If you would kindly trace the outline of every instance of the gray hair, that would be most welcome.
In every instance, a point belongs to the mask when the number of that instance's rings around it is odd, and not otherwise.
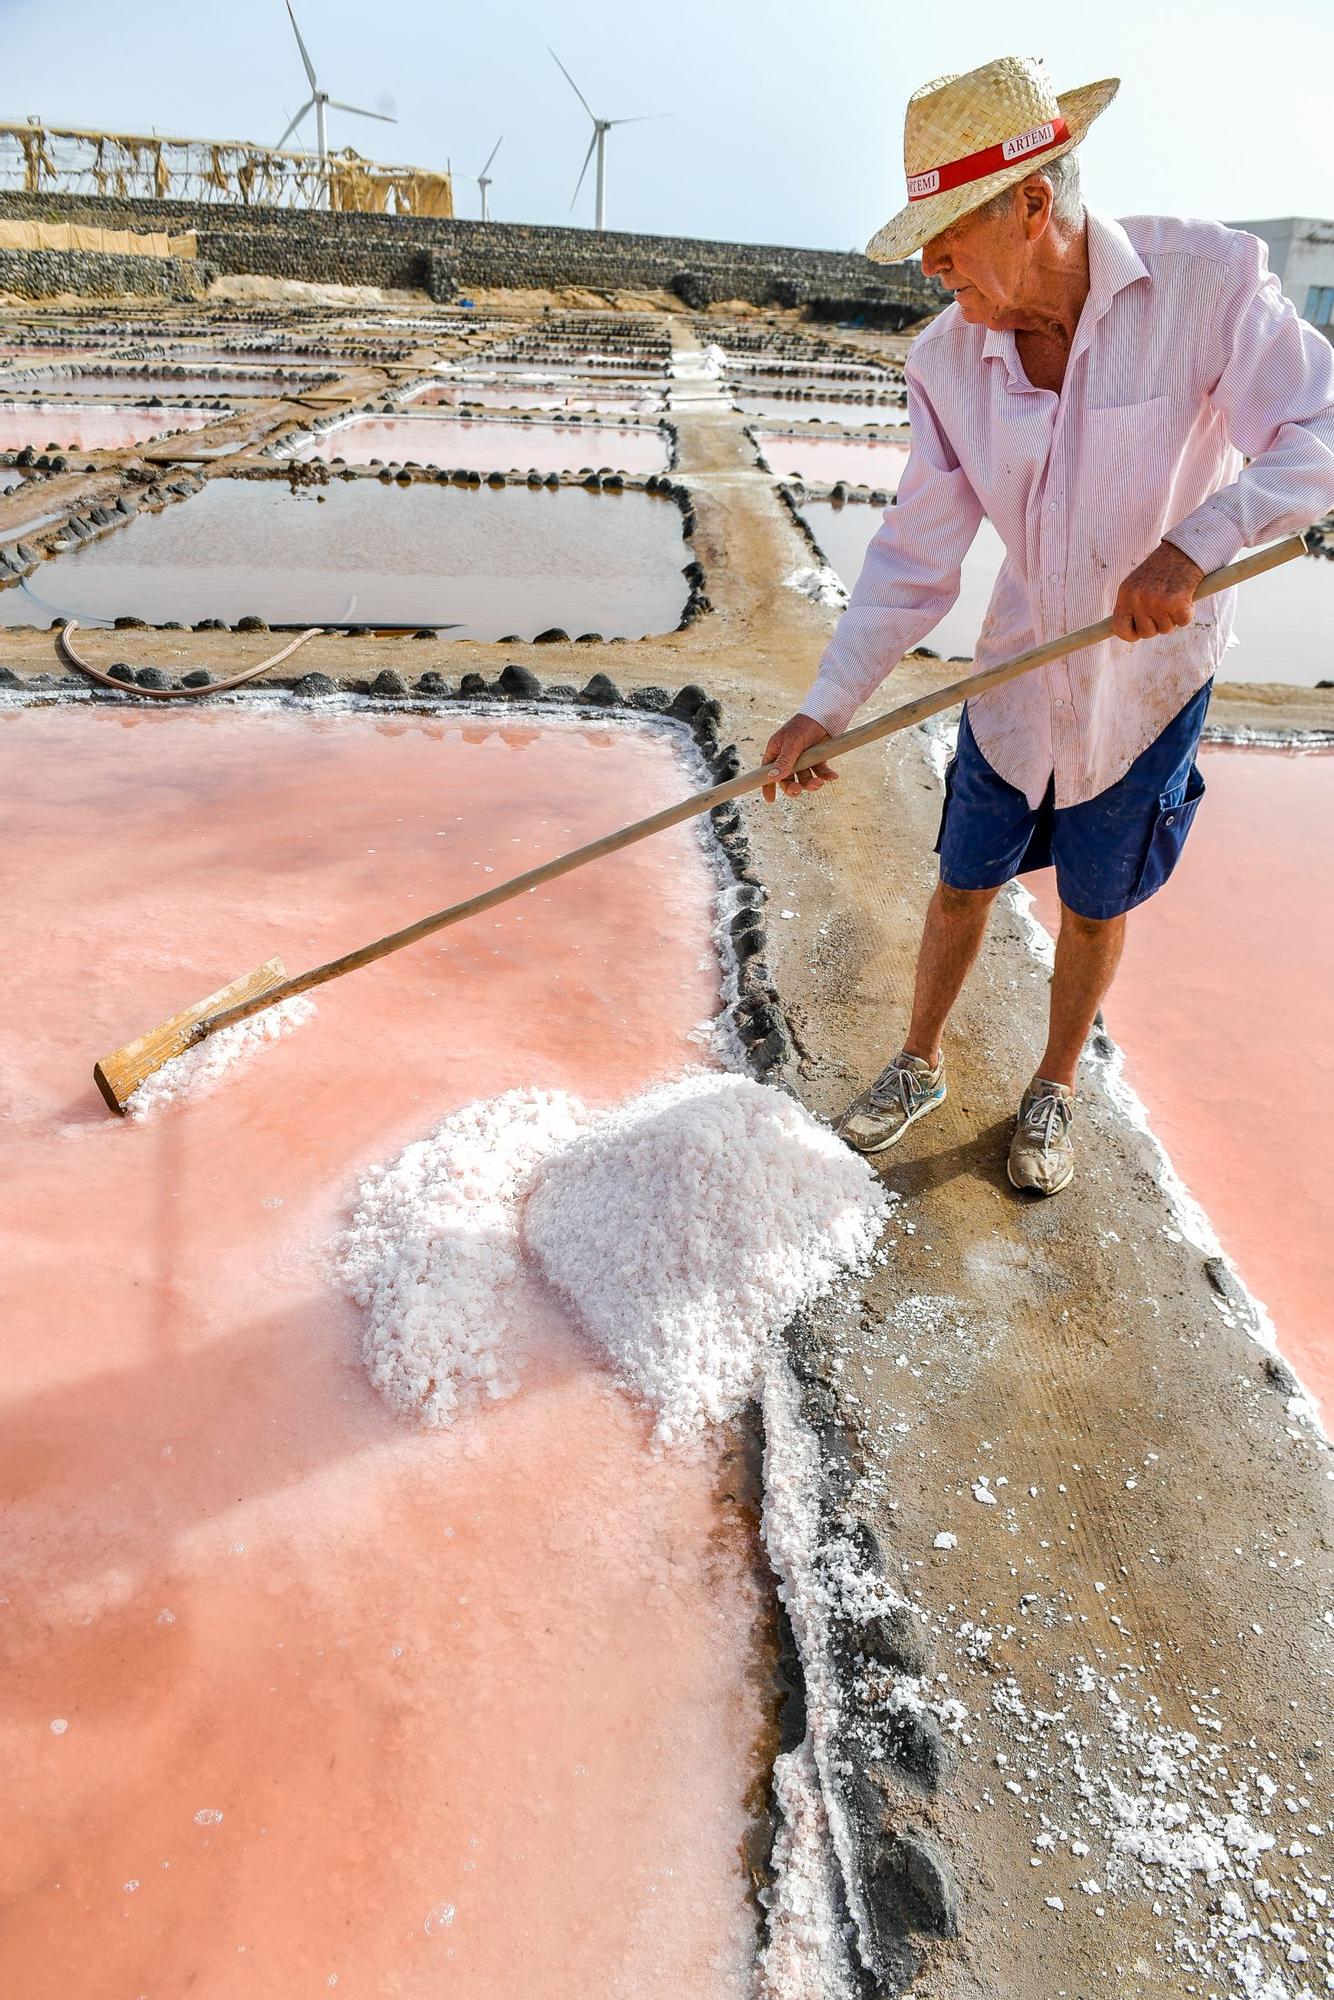
[[[1034,175],[1040,175],[1048,181],[1052,190],[1052,213],[1055,220],[1068,228],[1076,228],[1082,220],[1084,211],[1077,151],[1072,150],[1054,160],[1034,169]],[[1009,212],[1016,183],[1003,190],[982,206],[981,214],[998,217]]]

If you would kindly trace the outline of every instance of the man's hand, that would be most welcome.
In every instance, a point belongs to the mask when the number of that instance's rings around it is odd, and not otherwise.
[[[799,712],[772,735],[764,752],[763,763],[777,767],[777,782],[763,786],[764,799],[774,803],[777,787],[791,797],[818,790],[824,783],[837,781],[839,773],[826,763],[816,763],[794,776],[793,767],[802,753],[829,737],[829,732],[811,717]]]
[[[1113,614],[1115,637],[1131,642],[1188,625],[1193,618],[1194,592],[1205,572],[1170,541],[1165,541],[1121,583]]]

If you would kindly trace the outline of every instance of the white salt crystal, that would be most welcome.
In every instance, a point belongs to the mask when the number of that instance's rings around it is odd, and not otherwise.
[[[216,1033],[172,1059],[145,1079],[127,1100],[125,1110],[132,1119],[143,1120],[185,1097],[207,1094],[217,1088],[230,1070],[261,1049],[307,1022],[316,1013],[314,1002],[300,994]]]

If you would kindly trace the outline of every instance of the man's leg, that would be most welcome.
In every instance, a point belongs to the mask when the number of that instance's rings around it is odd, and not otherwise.
[[[1050,994],[1048,1042],[1037,1073],[1040,1078],[1074,1089],[1078,1063],[1099,1007],[1113,981],[1121,957],[1126,925],[1125,914],[1101,921],[1080,916],[1063,904]]]
[[[1071,1138],[1077,1066],[1099,1005],[1112,983],[1122,951],[1126,920],[1124,913],[1101,921],[1081,916],[1063,903],[1050,997],[1048,1042],[1037,1072],[1021,1101],[1008,1159],[1008,1176],[1015,1187],[1045,1196],[1059,1192],[1074,1176],[1074,1158]]]
[[[958,890],[941,883],[934,893],[926,917],[917,964],[913,1013],[904,1049],[869,1087],[854,1100],[837,1127],[842,1137],[860,1152],[877,1152],[898,1142],[910,1125],[944,1101],[946,1089],[940,1039],[951,1008],[978,953],[998,889]]]
[[[945,1024],[967,976],[978,955],[998,889],[960,890],[942,883],[938,883],[927,912],[917,964],[912,1016],[903,1048],[935,1069],[941,1060],[941,1040]]]

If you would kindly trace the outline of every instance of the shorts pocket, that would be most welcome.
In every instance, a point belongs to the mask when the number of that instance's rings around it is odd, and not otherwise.
[[[1133,892],[1133,904],[1146,900],[1166,883],[1174,869],[1206,790],[1205,781],[1197,766],[1193,762],[1184,784],[1160,795],[1159,806]]]

